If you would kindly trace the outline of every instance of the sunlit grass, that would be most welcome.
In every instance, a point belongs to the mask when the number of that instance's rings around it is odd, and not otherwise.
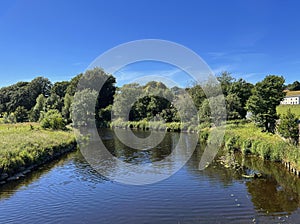
[[[296,114],[296,115],[300,120],[300,105],[281,105],[277,107],[277,113],[280,115],[287,114],[288,109],[290,109],[292,113]]]
[[[263,132],[257,127],[252,123],[241,125],[228,125],[226,129],[225,140],[225,147],[229,150],[241,150],[243,154],[250,154],[258,156],[264,159],[267,159],[273,161],[284,161],[291,162],[295,167],[300,168],[300,154],[299,152],[300,148],[296,146],[290,144],[280,137],[280,135]]]
[[[22,166],[28,166],[40,162],[44,159],[58,152],[62,148],[75,143],[75,137],[71,131],[57,131],[45,130],[40,127],[38,123],[19,123],[17,124],[0,124],[0,172],[15,172]]]

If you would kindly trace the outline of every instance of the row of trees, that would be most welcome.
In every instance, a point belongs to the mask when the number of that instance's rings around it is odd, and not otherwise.
[[[79,103],[78,107],[79,115],[86,113],[82,109],[80,110],[81,105],[85,103],[85,95],[87,91],[96,93],[97,102],[95,109],[96,113],[93,118],[96,118],[97,122],[99,123],[103,122],[102,116],[107,107],[113,103],[113,97],[115,93],[115,78],[112,76],[107,74],[102,70],[96,67],[95,69],[88,71],[84,74],[79,74],[69,81],[57,82],[53,84],[46,78],[42,77],[38,77],[29,82],[19,82],[13,85],[6,87],[0,89],[0,115],[5,123],[24,122],[30,121],[35,122],[39,121],[47,127],[51,126],[49,121],[50,117],[54,118],[61,123],[62,120],[64,124],[71,123],[71,109],[75,94],[79,95],[83,94],[83,101]],[[105,82],[99,94],[96,83]],[[109,121],[110,116],[103,118]],[[62,125],[57,126],[62,128]],[[57,125],[51,125],[56,127]]]
[[[213,81],[209,80],[201,86],[196,84],[184,89],[177,87],[169,88],[161,82],[152,81],[144,85],[134,84],[128,84],[119,88],[115,87],[116,79],[99,68],[95,68],[78,75],[69,81],[57,82],[53,84],[46,78],[38,77],[29,82],[21,82],[0,89],[0,114],[6,122],[44,121],[49,126],[48,117],[56,117],[66,123],[70,123],[72,117],[76,126],[87,125],[87,121],[96,119],[98,126],[107,126],[111,119],[111,113],[117,118],[133,121],[146,120],[162,120],[166,122],[175,122],[188,120],[192,112],[191,107],[195,107],[200,121],[210,123],[214,118],[225,116],[222,111],[218,114],[212,114],[211,108],[212,104],[206,97],[213,98],[215,102],[219,102],[219,93]],[[245,119],[250,112],[252,119],[265,131],[275,133],[277,116],[276,109],[285,95],[283,90],[287,88],[298,89],[298,82],[285,86],[283,77],[271,75],[267,76],[264,80],[253,85],[242,79],[235,80],[230,73],[224,72],[217,79],[221,85],[225,101],[227,120]],[[90,104],[95,106],[91,112],[87,111],[84,105]],[[189,102],[186,93],[192,98],[193,106]],[[76,113],[71,114],[72,107]],[[185,112],[179,114],[178,109]],[[99,93],[99,85],[102,87]]]

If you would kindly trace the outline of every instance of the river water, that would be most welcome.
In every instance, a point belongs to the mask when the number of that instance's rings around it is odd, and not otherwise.
[[[204,170],[200,171],[198,167],[204,147],[198,144],[191,158],[179,171],[170,177],[157,183],[137,186],[118,183],[103,176],[94,170],[86,161],[79,150],[70,154],[35,171],[24,179],[0,187],[0,223],[98,223],[300,223],[300,184],[299,179],[291,175],[278,164],[266,162],[259,159],[251,158],[244,159],[237,155],[231,155],[243,167],[242,171],[224,167],[217,159]],[[141,154],[123,145],[116,139],[111,130],[102,130],[101,136],[112,136],[102,140],[115,156],[125,161],[138,163],[161,159],[172,151],[172,146],[179,133],[167,133],[159,148],[146,151]],[[242,173],[250,173],[259,172],[263,174],[263,178],[255,179],[242,177]]]

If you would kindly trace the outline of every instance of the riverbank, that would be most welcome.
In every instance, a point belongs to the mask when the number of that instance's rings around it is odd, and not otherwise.
[[[245,121],[235,121],[227,124],[224,139],[223,141],[224,149],[230,151],[239,151],[244,155],[250,155],[259,157],[265,160],[284,163],[289,170],[300,175],[300,148],[290,144],[278,135],[264,132],[253,124]],[[199,137],[200,141],[207,141],[208,139],[211,128],[208,123],[201,124],[197,126],[185,124],[180,122],[164,123],[158,121],[156,122],[148,122],[144,120],[140,121],[122,121],[118,120],[111,123],[110,128],[128,128],[140,130],[158,130],[163,131],[186,132],[199,133]]]
[[[247,123],[249,124],[237,125],[231,124],[227,125],[226,130],[224,141],[224,148],[229,151],[240,151],[244,155],[252,155],[257,156],[265,160],[268,160],[276,162],[287,163],[289,164],[289,169],[291,170],[300,171],[300,154],[299,152],[300,148],[287,142],[278,135],[269,133],[263,132],[252,123]]]
[[[210,127],[210,123],[203,123],[199,125],[193,125],[186,123],[176,122],[172,122],[166,123],[159,121],[152,121],[150,122],[145,120],[137,121],[128,121],[116,120],[112,122],[111,122],[109,126],[111,128],[122,128],[126,129],[128,128],[140,130],[151,130],[163,131],[184,132],[199,132],[199,131],[204,129]]]
[[[76,149],[76,141],[72,131],[55,131],[42,129],[38,123],[20,123],[16,124],[0,124],[0,141],[1,145],[0,152],[0,185],[12,180],[20,179],[33,170],[42,165],[55,159],[68,152]]]

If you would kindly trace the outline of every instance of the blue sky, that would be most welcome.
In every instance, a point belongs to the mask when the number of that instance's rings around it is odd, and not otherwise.
[[[190,1],[152,0],[100,1],[79,0],[75,1],[41,0],[0,0],[0,87],[22,80],[30,80],[37,76],[46,76],[52,81],[67,80],[86,69],[95,58],[107,50],[120,44],[133,40],[153,38],[168,40],[184,45],[199,54],[216,73],[226,70],[230,72],[237,78],[243,78],[251,82],[256,82],[262,79],[267,74],[283,75],[288,83],[299,80],[300,56],[300,2],[287,0],[283,1],[254,1],[212,1]],[[127,73],[134,72],[134,70],[127,69]]]

